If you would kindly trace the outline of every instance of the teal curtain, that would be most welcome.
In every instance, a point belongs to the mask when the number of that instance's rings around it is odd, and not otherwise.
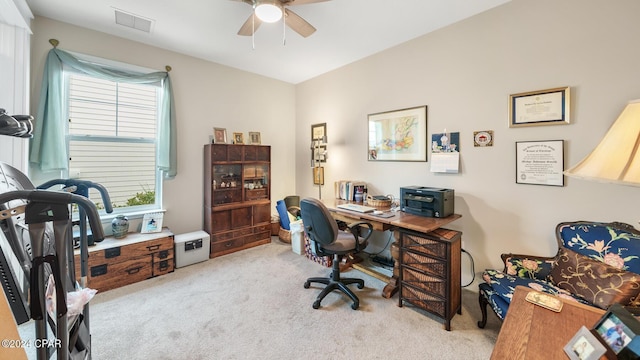
[[[163,173],[165,178],[173,178],[177,173],[177,154],[175,109],[169,72],[155,72],[147,74],[143,74],[105,68],[95,64],[83,62],[67,52],[54,48],[48,54],[44,69],[40,99],[34,125],[33,138],[30,143],[30,162],[35,163],[41,171],[66,170],[68,166],[68,158],[65,132],[67,120],[64,116],[63,85],[63,65],[92,76],[113,81],[144,84],[161,82],[163,92],[160,106],[157,142],[157,166]]]

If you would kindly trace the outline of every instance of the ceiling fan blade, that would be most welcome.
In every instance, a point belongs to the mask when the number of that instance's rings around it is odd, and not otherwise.
[[[254,13],[253,12],[241,27],[238,32],[238,35],[245,36],[249,36],[253,35],[254,32],[257,31],[262,22],[256,17]]]
[[[292,29],[305,38],[313,34],[317,30],[313,26],[301,17],[292,11],[285,8],[286,20],[286,24]]]
[[[292,5],[299,5],[315,3],[330,1],[331,0],[292,0],[288,1],[284,0],[282,2],[289,6]]]

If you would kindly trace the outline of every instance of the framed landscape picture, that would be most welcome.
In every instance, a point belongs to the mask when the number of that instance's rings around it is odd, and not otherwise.
[[[368,115],[368,161],[427,161],[427,106],[421,106],[412,108],[372,114]]]

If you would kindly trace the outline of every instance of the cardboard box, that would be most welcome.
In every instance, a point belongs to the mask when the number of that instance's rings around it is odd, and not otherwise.
[[[204,231],[197,231],[189,233],[177,235],[174,236],[175,254],[176,263],[175,267],[179,268],[209,259],[210,247],[210,235]]]

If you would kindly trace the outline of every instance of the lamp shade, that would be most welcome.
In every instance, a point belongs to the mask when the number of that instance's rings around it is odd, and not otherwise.
[[[595,149],[590,154],[577,164],[563,173],[567,176],[604,182],[620,183],[625,185],[640,186],[640,99],[630,101]]]
[[[259,1],[255,8],[255,14],[260,20],[264,22],[271,23],[275,22],[281,19],[283,14],[282,10],[277,1],[270,1],[266,0],[264,1]]]

